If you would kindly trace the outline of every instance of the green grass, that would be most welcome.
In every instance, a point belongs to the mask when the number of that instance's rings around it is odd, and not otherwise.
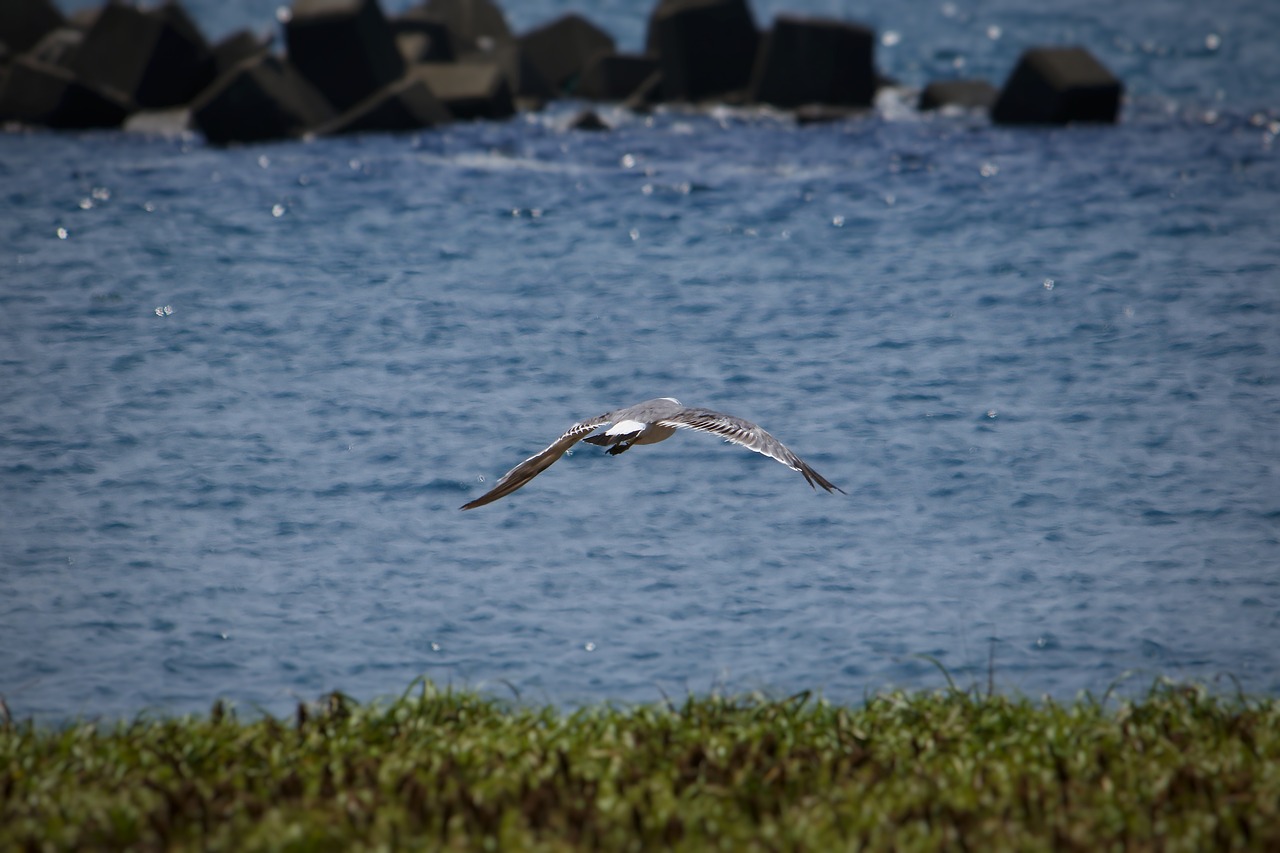
[[[799,850],[1280,849],[1280,700],[1216,696],[1194,686],[1159,684],[1140,700],[1057,703],[957,691],[883,695],[851,708],[801,695],[786,700],[690,698],[682,706],[596,707],[571,713],[514,704],[419,683],[397,701],[360,705],[336,693],[318,705],[300,706],[295,719],[239,719],[219,702],[208,716],[45,727],[5,719],[0,725],[0,849],[155,848],[249,850],[423,849],[560,850],[722,849]]]

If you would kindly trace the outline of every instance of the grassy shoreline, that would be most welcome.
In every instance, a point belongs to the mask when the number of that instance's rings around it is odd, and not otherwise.
[[[857,706],[832,705],[803,694],[787,699],[692,697],[679,706],[599,707],[570,712],[508,703],[419,682],[397,700],[361,705],[336,693],[317,705],[300,705],[295,718],[241,720],[219,703],[208,715],[50,728],[5,719],[0,726],[0,849],[91,849],[312,850],[394,848],[533,850],[759,849],[764,850],[931,849],[1280,849],[1280,700],[1218,697],[1192,685],[1158,684],[1144,698],[1106,703],[1087,698],[1068,704],[957,691],[885,694]]]

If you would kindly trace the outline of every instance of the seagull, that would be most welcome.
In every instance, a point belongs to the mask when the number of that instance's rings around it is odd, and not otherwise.
[[[706,408],[684,407],[676,398],[662,397],[612,411],[575,423],[548,447],[508,471],[489,492],[463,505],[462,510],[473,509],[495,501],[519,489],[549,467],[580,440],[608,448],[609,455],[617,455],[636,445],[654,444],[670,437],[679,429],[690,429],[719,435],[729,442],[769,457],[802,474],[813,489],[820,486],[828,492],[846,493],[824,478],[769,433],[752,422]],[[590,435],[603,425],[611,425],[605,432]]]

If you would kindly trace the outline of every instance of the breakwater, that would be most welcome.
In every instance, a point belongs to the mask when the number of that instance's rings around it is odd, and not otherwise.
[[[282,11],[279,44],[243,29],[211,45],[178,1],[147,9],[114,2],[67,19],[47,0],[15,0],[0,18],[0,40],[8,50],[0,81],[0,120],[13,124],[67,129],[124,127],[173,132],[194,129],[216,144],[359,132],[418,130],[457,121],[506,118],[563,97],[625,104],[638,111],[663,103],[764,105],[792,112],[799,121],[831,120],[867,110],[886,79],[875,69],[875,33],[869,26],[842,20],[780,13],[762,30],[746,0],[660,0],[650,12],[643,52],[620,52],[610,34],[583,16],[572,12],[521,33],[512,32],[501,9],[489,0],[432,0],[389,17],[375,0],[298,0]],[[926,86],[918,101],[922,110],[951,105],[987,111],[1001,123],[1115,122],[1124,85],[1085,48],[1077,46],[1028,46],[1000,88],[986,80],[938,80]],[[596,114],[586,109],[574,124],[584,129],[608,129]]]

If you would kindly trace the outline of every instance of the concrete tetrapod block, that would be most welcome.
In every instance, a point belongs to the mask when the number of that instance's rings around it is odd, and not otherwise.
[[[266,53],[270,47],[270,39],[261,38],[246,30],[239,30],[228,35],[211,47],[211,56],[214,68],[215,79],[247,59],[258,57]]]
[[[317,130],[320,135],[369,132],[396,132],[416,130],[447,123],[453,120],[451,113],[431,91],[422,79],[409,75],[384,88]]]
[[[498,66],[505,76],[513,97],[538,109],[542,103],[555,97],[558,93],[531,61],[521,45],[514,40],[497,45],[492,51],[484,54],[474,53],[463,59],[461,64],[493,64]]]
[[[444,23],[452,35],[454,48],[460,55],[476,51],[486,52],[499,44],[513,40],[502,9],[490,0],[429,0],[423,4],[406,11],[402,17],[419,17]]]
[[[44,63],[30,57],[20,56],[10,65],[0,92],[0,120],[21,122],[27,124],[62,129],[108,128],[121,126],[132,106],[121,96],[109,90],[90,86],[81,81],[68,69]]]
[[[13,56],[26,52],[46,35],[66,23],[61,13],[51,0],[3,0],[0,4],[0,41]]]
[[[124,4],[110,3],[103,7],[75,53],[70,67],[82,81],[94,87],[115,89],[140,109],[162,109],[187,103],[212,81],[213,73],[207,42],[180,6],[171,3],[155,9],[141,10]]]
[[[811,104],[866,107],[871,105],[875,94],[876,78],[874,67],[874,34],[871,29],[857,24],[835,20],[779,15],[765,39],[752,81],[752,101],[788,108]]]
[[[98,17],[103,7],[86,6],[69,12],[66,15],[67,25],[71,26],[85,32],[92,28]]]
[[[587,109],[577,114],[567,125],[568,129],[590,132],[598,132],[612,130],[611,126],[602,119],[595,111]]]
[[[573,93],[579,97],[593,100],[622,101],[634,94],[658,69],[658,63],[652,57],[611,53],[601,53],[592,58],[583,69]]]
[[[410,75],[422,80],[454,117],[461,120],[478,119],[505,119],[515,113],[513,97],[506,75],[498,65],[491,63],[469,63],[453,64],[425,63],[411,68]]]
[[[84,38],[84,31],[67,26],[63,26],[50,31],[26,52],[26,56],[43,63],[71,69],[76,55]]]
[[[457,56],[451,31],[444,22],[406,13],[390,20],[397,44],[407,65],[429,62],[453,62]]]
[[[163,110],[147,110],[135,112],[128,116],[122,126],[124,131],[139,134],[172,138],[180,136],[194,129],[192,114],[189,107],[176,107]]]
[[[616,44],[610,35],[580,15],[568,14],[519,37],[519,43],[528,59],[555,90],[565,90],[580,74],[590,59],[601,52],[613,53],[616,49]]]
[[[299,137],[332,118],[334,114],[330,105],[288,61],[271,54],[263,54],[244,61],[222,76],[203,92],[192,105],[194,124],[212,145]]]
[[[750,83],[760,38],[746,0],[661,0],[651,13],[646,41],[647,52],[657,56],[662,76],[662,94],[665,99],[694,102],[744,91]]]
[[[996,100],[999,92],[992,84],[984,80],[959,80],[933,81],[922,90],[918,102],[918,110],[932,110],[952,106],[968,109],[976,109],[989,110]]]
[[[637,88],[624,100],[623,107],[630,111],[640,113],[648,113],[655,105],[664,101],[662,73],[660,69],[655,71],[643,80]]]
[[[1115,123],[1124,86],[1083,47],[1042,47],[1025,50],[992,108],[992,120],[998,123],[1013,124],[1027,123],[1064,124],[1071,122],[1092,122]]]
[[[299,72],[338,110],[346,110],[403,76],[405,67],[391,27],[376,0],[296,0],[285,29],[288,56]]]

